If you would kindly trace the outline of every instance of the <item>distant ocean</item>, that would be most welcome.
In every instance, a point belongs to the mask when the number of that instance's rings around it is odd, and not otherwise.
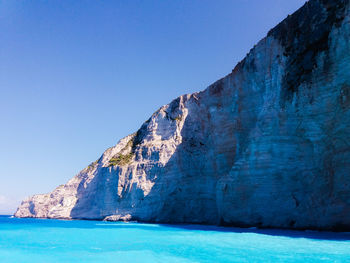
[[[329,233],[294,231],[244,229],[189,225],[167,225],[90,221],[73,221],[11,218],[7,216],[0,216],[0,262],[10,263],[43,262],[47,263],[80,262],[115,262],[119,263],[128,262],[136,263],[159,262],[165,263],[178,262],[208,262],[212,263],[225,262],[350,262],[350,233]]]

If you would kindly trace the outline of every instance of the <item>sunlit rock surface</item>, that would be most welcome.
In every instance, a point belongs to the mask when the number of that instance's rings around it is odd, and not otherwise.
[[[66,218],[120,220],[135,220],[152,222],[217,224],[243,226],[345,230],[350,228],[350,22],[348,0],[312,0],[269,32],[234,69],[231,73],[201,92],[182,96],[155,112],[135,134],[125,137],[117,145],[106,150],[100,158],[83,170],[66,184],[58,187],[50,194],[36,195],[23,201],[15,215],[21,217]]]

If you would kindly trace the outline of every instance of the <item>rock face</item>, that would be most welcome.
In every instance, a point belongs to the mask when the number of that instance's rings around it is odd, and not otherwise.
[[[129,220],[174,223],[195,223],[305,229],[350,230],[350,15],[349,0],[311,0],[269,32],[234,69],[231,73],[210,86],[204,91],[179,97],[153,114],[136,133],[123,138],[117,145],[106,150],[100,158],[83,170],[66,184],[60,186],[49,194],[37,195],[23,201],[14,216],[23,217]]]

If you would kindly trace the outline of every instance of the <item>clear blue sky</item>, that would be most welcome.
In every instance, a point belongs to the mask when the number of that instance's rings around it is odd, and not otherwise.
[[[105,149],[117,143],[119,139],[135,131],[153,112],[179,95],[202,90],[216,80],[229,73],[253,46],[275,25],[302,5],[305,0],[210,0],[86,1],[75,0],[69,1],[12,1],[0,0],[0,196],[0,213],[13,213],[20,200],[29,195],[51,191],[58,185],[64,183],[91,162],[97,159]]]

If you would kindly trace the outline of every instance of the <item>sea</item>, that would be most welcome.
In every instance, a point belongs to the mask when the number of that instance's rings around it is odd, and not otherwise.
[[[21,219],[8,216],[0,216],[0,262],[12,263],[43,262],[47,263],[110,262],[122,263],[126,262],[139,263],[155,262],[170,263],[211,262],[209,263],[231,262],[350,262],[350,233],[276,230],[249,229],[218,227],[198,225],[172,225],[74,220],[70,221],[42,219]]]

